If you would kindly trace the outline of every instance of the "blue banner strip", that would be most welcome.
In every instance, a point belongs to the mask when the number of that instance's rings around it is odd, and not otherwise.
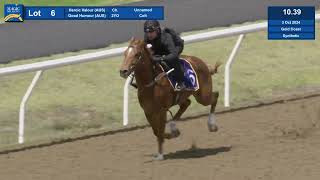
[[[315,39],[315,34],[313,33],[269,33],[268,38],[268,39],[283,40],[313,40]]]
[[[285,20],[268,20],[268,24],[269,26],[272,25],[280,25],[289,26],[287,25],[293,26],[297,25],[298,26],[303,26],[314,25],[315,23],[315,21],[313,20],[289,20],[283,19]]]
[[[51,7],[47,6],[43,7],[39,6],[26,6],[24,12],[24,19],[27,20],[164,20],[164,6],[103,6],[105,7],[99,6],[77,6],[63,7],[53,6]]]
[[[289,26],[273,26],[269,27],[269,32],[281,32],[285,33],[289,32],[294,33],[299,32],[297,33],[302,32],[312,32],[313,34],[314,30],[314,27],[312,26],[293,26],[295,27]]]

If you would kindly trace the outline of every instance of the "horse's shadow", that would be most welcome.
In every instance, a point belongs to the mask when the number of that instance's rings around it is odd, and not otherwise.
[[[186,150],[182,150],[166,154],[167,155],[164,155],[165,160],[183,159],[202,158],[208,156],[210,156],[225,152],[229,152],[232,148],[232,146],[220,146],[222,147],[212,148],[198,148],[194,147]]]
[[[165,159],[183,159],[198,158],[202,158],[208,156],[216,155],[216,154],[230,151],[232,147],[230,146],[221,146],[223,147],[213,148],[192,148],[185,150],[178,151],[164,155]]]

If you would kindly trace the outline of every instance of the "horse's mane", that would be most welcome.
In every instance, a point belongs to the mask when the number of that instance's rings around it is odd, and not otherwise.
[[[132,45],[136,45],[140,48],[138,49],[142,49],[144,53],[147,53],[145,54],[149,57],[151,57],[151,53],[150,50],[145,46],[147,45],[144,41],[144,40],[139,39],[135,39],[133,38],[130,42],[129,44]]]
[[[139,39],[133,39],[135,38],[131,39],[129,45],[133,46],[137,46],[140,51],[141,49],[143,54],[148,60],[146,61],[149,61],[151,66],[154,64],[152,60],[152,51],[148,48],[147,47],[147,43],[144,42],[146,41]],[[151,67],[151,70],[153,74],[153,76],[156,76],[154,67],[155,66]]]

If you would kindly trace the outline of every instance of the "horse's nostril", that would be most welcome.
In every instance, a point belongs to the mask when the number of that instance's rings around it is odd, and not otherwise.
[[[123,74],[127,73],[129,71],[127,70],[120,70],[120,73]]]
[[[120,75],[121,77],[125,77],[127,74],[128,70],[120,70]]]

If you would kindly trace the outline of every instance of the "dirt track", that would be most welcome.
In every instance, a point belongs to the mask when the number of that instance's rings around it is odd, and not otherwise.
[[[81,179],[85,180],[128,179],[132,180],[155,179],[161,179],[165,180],[172,179],[207,179],[230,180],[264,179],[299,180],[304,179],[313,180],[320,179],[320,128],[320,97],[305,99],[256,108],[221,114],[217,116],[220,129],[219,133],[208,133],[206,125],[206,117],[177,123],[182,133],[179,138],[165,142],[166,160],[159,162],[151,161],[151,154],[156,151],[156,142],[150,128],[141,129],[125,133],[121,133],[47,147],[34,149],[15,153],[0,155],[0,179],[11,180],[59,179],[68,180]],[[190,149],[192,144],[196,144],[197,148]]]

